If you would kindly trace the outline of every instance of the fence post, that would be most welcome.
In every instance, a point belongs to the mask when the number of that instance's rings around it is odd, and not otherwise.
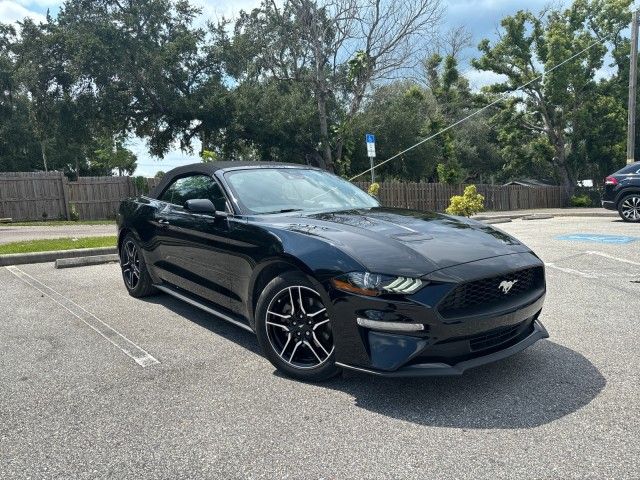
[[[69,189],[68,180],[66,176],[61,172],[61,179],[63,195],[63,199],[65,212],[67,221],[71,220],[71,213],[69,201]]]

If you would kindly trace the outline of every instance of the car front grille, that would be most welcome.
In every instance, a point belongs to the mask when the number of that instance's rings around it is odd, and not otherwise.
[[[444,318],[452,318],[469,315],[471,313],[475,314],[498,307],[512,304],[516,300],[527,297],[534,292],[542,292],[544,288],[544,267],[534,267],[498,276],[461,284],[454,288],[440,304],[437,309]]]

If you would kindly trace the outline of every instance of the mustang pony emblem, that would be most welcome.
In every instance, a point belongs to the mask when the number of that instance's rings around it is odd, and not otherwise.
[[[512,281],[502,281],[499,287],[503,292],[505,295],[508,294],[513,287],[518,281],[519,280],[514,280]]]

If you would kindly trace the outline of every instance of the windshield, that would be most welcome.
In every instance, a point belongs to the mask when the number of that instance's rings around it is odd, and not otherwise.
[[[314,169],[296,168],[279,168],[278,167],[230,171],[224,175],[242,208],[253,214],[280,213],[290,211],[313,211],[359,209],[367,209],[380,206],[377,201],[354,185],[330,173]]]

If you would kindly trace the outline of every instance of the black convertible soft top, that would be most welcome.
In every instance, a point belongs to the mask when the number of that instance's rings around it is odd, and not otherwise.
[[[177,177],[188,175],[193,173],[198,174],[214,175],[217,171],[228,171],[237,169],[256,168],[293,167],[316,168],[307,165],[277,162],[245,161],[217,161],[210,163],[197,163],[184,166],[173,169],[166,173],[160,182],[148,195],[151,198],[157,198],[173,180]]]

